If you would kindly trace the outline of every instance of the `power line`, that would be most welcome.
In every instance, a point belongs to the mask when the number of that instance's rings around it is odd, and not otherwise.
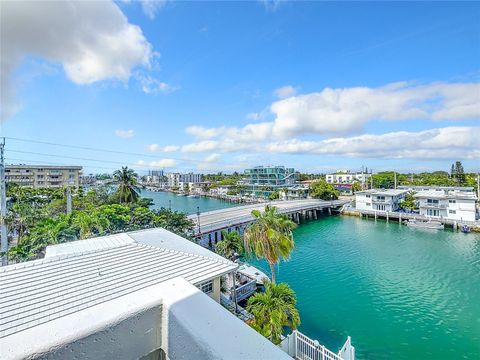
[[[129,152],[114,150],[96,148],[83,146],[62,144],[43,141],[10,137],[6,137],[6,139],[23,142],[62,147],[83,150],[93,151],[124,155],[143,157],[147,157],[157,159],[162,159],[167,158],[180,161],[189,162],[194,162],[196,163],[202,160],[187,158],[176,158],[165,155],[166,156],[153,155],[149,154]]]

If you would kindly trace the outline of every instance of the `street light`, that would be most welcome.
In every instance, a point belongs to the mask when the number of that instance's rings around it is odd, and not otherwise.
[[[199,236],[201,232],[200,221],[200,210],[198,205],[197,208],[197,220],[198,230]]]

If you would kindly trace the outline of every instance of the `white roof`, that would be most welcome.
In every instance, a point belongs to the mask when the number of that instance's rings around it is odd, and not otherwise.
[[[418,191],[413,197],[420,198],[426,198],[447,199],[459,199],[472,200],[476,200],[477,198],[474,192],[458,191],[435,190],[426,190],[422,191]]]
[[[395,196],[407,193],[409,191],[402,189],[368,189],[370,190],[358,191],[357,190],[356,194],[368,194],[382,196],[386,196],[384,195],[391,196]]]
[[[176,277],[182,277],[194,285],[225,274],[237,268],[237,265],[189,241],[162,229],[147,230],[78,241],[47,247],[47,256],[43,259],[21,263],[0,268],[0,338],[73,313],[78,311],[122,296]]]

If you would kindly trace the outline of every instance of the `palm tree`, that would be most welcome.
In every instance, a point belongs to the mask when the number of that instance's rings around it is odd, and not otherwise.
[[[215,245],[215,249],[218,254],[228,259],[232,259],[235,253],[239,254],[243,253],[243,243],[240,235],[237,231],[229,232],[225,231],[222,231],[223,240],[220,241]]]
[[[258,209],[251,212],[256,219],[254,223],[247,228],[244,236],[246,249],[249,254],[254,254],[258,259],[263,258],[268,262],[271,272],[272,281],[274,284],[276,279],[275,272],[275,264],[279,262],[281,258],[287,260],[294,247],[294,243],[292,230],[296,227],[296,224],[284,215],[278,213],[276,208],[267,206],[262,214]]]
[[[118,184],[118,188],[117,192],[119,197],[120,202],[136,202],[140,195],[139,196],[140,189],[137,185],[137,175],[134,171],[125,166],[120,170],[116,170],[113,174],[113,182]]]
[[[300,324],[300,318],[299,313],[296,307],[296,296],[293,290],[285,283],[276,284],[268,281],[265,285],[265,292],[261,293],[257,293],[248,299],[246,308],[254,317],[250,324],[253,328],[276,344],[280,343],[284,327],[288,327],[295,330]]]

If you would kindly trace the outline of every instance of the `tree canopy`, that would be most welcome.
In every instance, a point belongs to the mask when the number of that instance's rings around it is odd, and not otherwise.
[[[334,200],[338,199],[339,195],[339,191],[335,189],[333,185],[328,183],[324,180],[317,180],[310,185],[310,195],[314,198],[316,198],[324,200]]]

